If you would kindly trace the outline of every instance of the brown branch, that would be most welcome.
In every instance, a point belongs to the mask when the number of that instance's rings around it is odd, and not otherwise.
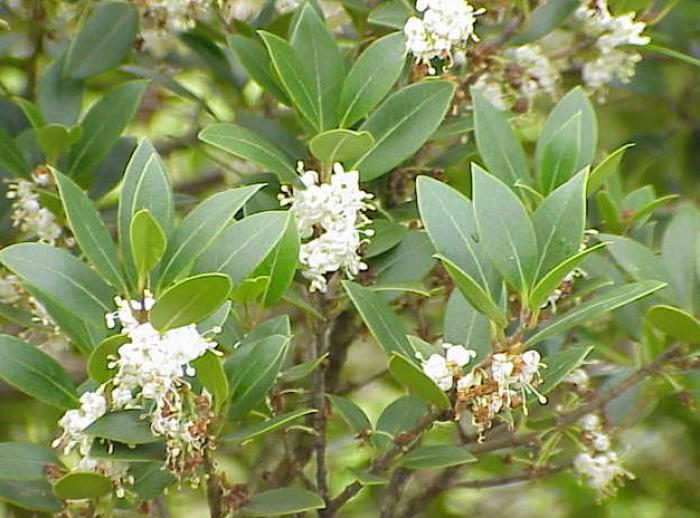
[[[313,425],[316,434],[314,440],[314,447],[316,463],[316,481],[317,491],[323,500],[327,502],[328,496],[328,477],[326,461],[326,400],[325,396],[326,386],[326,373],[321,364],[315,373],[311,397],[313,407],[317,409],[316,413],[312,415]],[[326,352],[329,332],[328,323],[324,320],[318,320],[315,324],[315,359],[321,358]],[[325,509],[320,509],[317,514],[321,517],[326,517]],[[321,299],[321,307],[326,300]]]
[[[206,490],[208,504],[210,513],[210,518],[223,518],[222,505],[222,491],[209,453],[207,450],[204,455],[203,465],[206,474],[207,492]]]
[[[382,501],[380,513],[380,518],[395,518],[397,509],[395,508],[400,499],[402,491],[411,475],[409,470],[402,468],[397,468],[393,473],[388,486],[386,490]]]
[[[567,470],[571,467],[571,463],[564,463],[566,464],[542,468],[513,475],[483,479],[466,480],[453,483],[449,488],[461,488],[482,489],[506,486],[519,483],[532,481]]]
[[[454,466],[445,469],[434,478],[423,491],[413,496],[404,506],[399,516],[404,517],[414,516],[420,513],[421,510],[425,509],[430,501],[431,501],[444,491],[446,487],[450,486],[460,473],[461,466]]]

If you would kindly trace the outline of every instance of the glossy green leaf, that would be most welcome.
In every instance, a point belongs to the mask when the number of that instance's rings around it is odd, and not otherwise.
[[[413,362],[404,356],[396,353],[393,353],[389,361],[389,372],[397,381],[412,393],[432,403],[445,410],[451,408],[451,403],[443,391]]]
[[[302,57],[302,64],[305,68],[307,75],[312,79],[311,84],[317,113],[319,114],[320,130],[327,130],[336,127],[338,104],[345,75],[345,66],[336,40],[326,27],[325,23],[314,8],[311,3],[305,3],[301,8],[290,29],[290,43],[297,56]]]
[[[63,70],[65,76],[77,79],[85,79],[113,68],[121,62],[130,50],[135,39],[138,28],[138,12],[135,6],[129,3],[115,1],[97,3],[91,15],[83,22],[77,35],[71,42],[68,49]]]
[[[226,373],[229,380],[231,399],[231,405],[228,416],[231,421],[241,418],[261,402],[275,382],[284,360],[289,346],[289,337],[273,335],[252,343],[251,347],[238,349],[227,362]]]
[[[111,89],[93,105],[85,115],[81,122],[83,133],[81,137],[72,147],[67,157],[66,168],[67,175],[72,177],[90,173],[108,153],[116,143],[137,109],[148,85],[148,81],[136,80],[123,83]]]
[[[607,229],[613,232],[622,232],[622,224],[619,211],[608,191],[600,191],[596,193],[596,201],[599,214]]]
[[[301,417],[318,411],[314,409],[299,409],[293,411],[278,415],[272,418],[250,426],[238,428],[235,432],[222,437],[223,441],[235,443],[243,443],[265,435],[284,427]]]
[[[219,123],[208,126],[199,133],[200,140],[241,158],[254,163],[264,170],[274,173],[282,182],[298,185],[299,179],[293,163],[276,145],[257,133],[237,125],[225,123]]]
[[[307,120],[310,125],[317,130],[322,129],[321,116],[316,95],[317,86],[314,80],[309,74],[301,59],[289,43],[276,35],[263,31],[258,31],[267,49],[273,66],[287,94],[302,117]]]
[[[124,293],[128,292],[127,283],[118,258],[117,252],[111,237],[100,217],[99,213],[92,202],[76,183],[66,176],[54,170],[53,173],[70,227],[83,253],[91,261],[95,268],[111,285]]]
[[[474,211],[480,240],[493,265],[510,284],[526,297],[528,289],[533,281],[537,266],[538,252],[534,228],[526,211],[514,193],[499,179],[473,164],[472,172]]]
[[[44,447],[34,444],[22,442],[0,442],[0,480],[44,480],[46,477],[46,469],[48,465],[60,466],[60,463],[54,452]]]
[[[161,495],[167,486],[176,482],[177,480],[174,475],[169,472],[162,469],[164,462],[143,463],[139,463],[131,465],[128,473],[135,478],[131,487],[141,500],[147,501]]]
[[[159,276],[161,286],[166,286],[182,276],[187,274],[197,258],[201,256],[224,229],[233,221],[234,217],[250,198],[262,188],[262,183],[228,190],[214,194],[197,205],[183,220],[170,240],[162,261]]]
[[[224,370],[220,356],[211,351],[207,351],[205,354],[194,360],[191,364],[195,370],[197,378],[208,392],[213,395],[216,408],[220,408],[228,399],[228,381]]]
[[[120,346],[130,341],[127,335],[119,334],[107,338],[94,348],[89,357],[86,367],[89,377],[98,383],[103,383],[109,380],[116,374],[117,370],[108,366],[113,361]]]
[[[267,52],[264,46],[254,39],[239,35],[228,35],[227,40],[228,45],[233,52],[241,65],[252,79],[264,88],[274,96],[281,102],[288,105],[290,104],[289,98],[279,84],[279,81],[271,71],[272,66]]]
[[[0,167],[19,177],[27,178],[30,172],[30,168],[26,162],[21,149],[16,143],[14,139],[4,130],[0,127]]]
[[[575,268],[590,254],[598,251],[609,243],[605,242],[599,243],[576,254],[567,259],[547,272],[535,286],[531,292],[529,298],[530,309],[535,310],[541,306],[547,298],[560,284],[564,276]]]
[[[356,403],[344,397],[331,394],[328,396],[331,400],[335,411],[348,425],[355,435],[364,434],[372,430],[372,425],[364,410]]]
[[[24,393],[47,404],[63,409],[68,409],[76,406],[78,398],[76,390],[70,375],[52,358],[33,346],[16,338],[6,335],[0,335],[0,379]]]
[[[61,502],[54,496],[51,485],[46,480],[24,480],[0,479],[0,501],[5,501],[24,509],[49,513],[54,515],[58,513],[62,510]]]
[[[678,308],[666,305],[658,305],[649,309],[646,315],[647,320],[656,328],[660,330],[674,339],[695,344],[700,344],[700,323],[697,318]]]
[[[407,395],[395,400],[384,409],[379,417],[376,426],[377,433],[372,435],[372,441],[377,448],[384,449],[391,447],[394,443],[392,438],[415,427],[419,421],[426,413],[429,407],[428,403],[422,399],[412,395]]]
[[[455,87],[451,82],[442,80],[427,80],[406,87],[388,97],[358,129],[371,133],[375,140],[374,146],[354,162],[351,167],[358,170],[363,181],[369,181],[386,173],[411,156],[423,145],[439,126],[450,104]]]
[[[661,245],[661,257],[671,285],[679,296],[679,305],[693,314],[700,312],[700,273],[695,273],[696,262],[700,260],[700,255],[696,255],[696,245],[700,239],[700,213],[694,206],[688,205],[679,209],[669,223],[663,235]]]
[[[297,364],[283,371],[280,377],[280,381],[285,382],[290,382],[299,381],[306,378],[314,372],[321,364],[325,362],[328,357],[328,353],[327,353],[314,360]]]
[[[90,458],[112,461],[120,461],[132,463],[142,463],[158,461],[162,462],[166,455],[165,443],[163,441],[136,445],[127,445],[113,442],[105,443],[96,440],[91,446],[89,454]]]
[[[104,326],[104,314],[113,311],[113,303],[114,291],[91,269],[67,251],[43,243],[19,243],[3,249],[0,253],[0,261],[6,267],[37,290],[50,296],[61,295],[57,300],[65,310],[96,325]]]
[[[389,92],[398,79],[405,62],[405,38],[401,32],[395,32],[376,40],[359,56],[351,68],[343,85],[339,106],[339,118],[341,127],[350,126],[368,114]]]
[[[322,498],[316,494],[304,489],[292,488],[278,488],[256,494],[240,509],[245,516],[264,517],[285,515],[325,508],[325,504]]]
[[[503,312],[493,300],[474,279],[447,258],[437,255],[437,258],[441,261],[450,277],[455,281],[455,286],[472,306],[492,320],[500,327],[504,327],[507,323],[506,317]]]
[[[377,294],[368,289],[350,281],[343,281],[343,287],[372,334],[378,344],[387,355],[396,352],[408,356],[412,355],[412,349],[406,338],[408,331],[404,324],[392,311],[386,302]]]
[[[591,195],[603,186],[609,177],[617,172],[621,162],[627,149],[634,146],[631,142],[621,146],[607,156],[592,170],[589,176],[587,190],[587,195]]]
[[[402,239],[408,231],[407,227],[399,223],[384,219],[376,219],[368,226],[374,233],[363,255],[364,259],[368,259],[377,256],[391,249],[400,243]]]
[[[193,271],[198,272],[220,272],[230,276],[234,289],[255,270],[269,255],[282,238],[287,228],[289,213],[281,211],[271,211],[254,214],[232,224],[216,237],[205,254],[200,257],[195,264]]]
[[[530,184],[530,174],[523,149],[508,121],[506,114],[495,107],[476,89],[472,89],[472,95],[474,106],[474,128],[477,145],[481,156],[487,169],[494,175],[511,188],[518,182]]]
[[[575,346],[546,356],[542,361],[547,367],[540,371],[543,378],[542,384],[537,387],[538,392],[544,395],[548,394],[552,390],[565,379],[567,375],[575,369],[579,367],[584,360],[593,349],[591,346]]]
[[[80,113],[83,97],[84,88],[83,81],[63,76],[62,72],[65,61],[65,51],[49,66],[39,78],[37,84],[37,104],[46,123],[56,123],[70,126],[76,122]]]
[[[582,87],[576,87],[568,92],[557,104],[546,120],[538,141],[535,154],[535,163],[542,163],[545,147],[569,120],[577,113],[581,113],[580,126],[580,142],[577,161],[573,170],[578,171],[591,164],[594,158],[597,144],[597,122],[594,109]]]
[[[581,3],[577,0],[548,0],[539,4],[530,14],[526,25],[523,32],[515,37],[513,42],[519,45],[537,40],[548,34],[562,24],[575,10]]]
[[[356,479],[359,482],[364,486],[381,486],[386,485],[391,481],[385,476],[377,475],[369,472],[369,470],[352,469],[348,470]]]
[[[335,129],[326,131],[315,136],[309,143],[309,147],[313,155],[321,162],[330,164],[355,159],[367,152],[374,145],[374,140],[371,134],[366,131],[356,131],[344,129]]]
[[[107,439],[121,443],[134,445],[150,443],[159,441],[158,437],[154,436],[151,430],[150,424],[146,419],[142,419],[143,410],[136,409],[117,412],[108,413],[99,418],[87,427],[83,432],[90,437],[97,437]]]
[[[165,251],[167,244],[166,238],[163,230],[158,223],[147,209],[142,209],[135,213],[132,218],[129,233],[131,244],[132,256],[139,281],[139,289],[145,285],[145,280],[150,272],[161,259]]]
[[[540,192],[546,194],[551,192],[571,178],[577,170],[582,141],[581,132],[582,117],[581,112],[577,112],[556,131],[551,136],[548,141],[542,143],[542,150],[537,167]]]
[[[529,347],[547,338],[561,334],[565,331],[579,324],[589,321],[597,316],[611,312],[616,309],[631,303],[649,295],[665,287],[666,284],[654,281],[643,281],[613,288],[606,292],[555,317],[528,339],[525,343],[525,347]]]
[[[478,240],[477,229],[472,202],[456,190],[441,182],[426,176],[419,176],[416,183],[418,206],[422,220],[436,251],[473,278],[485,293],[496,293],[499,287],[498,275],[488,260],[481,244]]]
[[[539,258],[533,280],[540,280],[558,265],[578,253],[582,241],[586,218],[586,199],[585,201],[587,171],[584,170],[560,186],[545,199],[538,207],[532,217],[539,250]]]
[[[225,302],[231,290],[231,282],[227,275],[216,273],[210,273],[193,276],[180,281],[163,292],[159,297],[149,313],[149,320],[156,329],[163,331],[203,321]]]
[[[297,268],[300,246],[300,239],[295,218],[290,212],[286,227],[278,243],[256,270],[256,274],[266,277],[261,295],[261,299],[264,304],[269,306],[280,299],[292,283]]]
[[[437,468],[445,468],[459,465],[470,462],[476,462],[477,458],[465,449],[451,445],[429,445],[425,446],[419,446],[402,457],[400,464],[401,467],[408,469]]]
[[[387,0],[376,5],[369,14],[368,19],[368,23],[384,27],[389,27],[395,29],[403,29],[407,19],[412,13],[411,9],[402,0]]]
[[[444,314],[443,337],[445,342],[464,346],[477,352],[476,363],[487,356],[491,351],[491,328],[489,320],[481,313],[475,309],[461,293],[458,288],[450,294]]]
[[[112,481],[106,477],[93,472],[85,472],[75,471],[67,474],[56,481],[53,488],[54,494],[62,500],[96,499],[112,491]]]
[[[435,265],[435,261],[433,257],[434,249],[426,233],[421,231],[409,230],[398,245],[375,260],[372,265],[373,271],[376,276],[376,284],[372,287],[386,291],[389,286],[394,285],[403,289],[416,290],[424,294],[425,288],[421,280],[428,275]],[[397,293],[385,293],[384,299],[391,300]]]
[[[46,156],[49,163],[54,163],[60,155],[79,139],[82,134],[82,128],[79,126],[68,127],[60,124],[50,124],[43,127],[35,129],[35,140]]]

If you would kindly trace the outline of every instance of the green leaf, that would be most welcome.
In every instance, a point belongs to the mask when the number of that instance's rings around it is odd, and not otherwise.
[[[477,352],[476,362],[481,361],[491,350],[491,328],[489,320],[472,306],[459,290],[453,290],[448,300],[444,315],[443,334],[444,342],[462,345]]]
[[[212,242],[206,254],[202,255],[195,264],[194,272],[213,272],[217,271],[229,275],[234,288],[246,279],[271,252],[279,242],[287,228],[289,213],[282,211],[270,211],[257,213],[236,222],[227,228]]]
[[[229,382],[232,403],[229,412],[228,419],[235,420],[243,417],[260,403],[274,384],[282,365],[289,346],[289,338],[284,336],[272,335],[253,343],[247,348],[240,347],[227,361],[226,372]]]
[[[619,211],[608,191],[599,191],[596,195],[596,200],[598,211],[602,220],[605,224],[606,228],[613,232],[622,232],[622,224]]]
[[[401,0],[388,0],[384,2],[380,2],[377,6],[373,8],[368,17],[368,23],[384,27],[389,27],[395,29],[403,29],[406,21],[412,13],[411,9]]]
[[[230,315],[232,304],[233,303],[229,300],[225,302],[218,308],[212,314],[197,325],[197,328],[200,335],[209,332],[213,332],[215,328],[223,328]]]
[[[214,273],[193,276],[180,281],[163,292],[159,297],[149,313],[149,320],[156,329],[162,331],[201,322],[210,315],[225,302],[231,290],[231,281],[226,275]]]
[[[0,262],[35,289],[49,296],[60,295],[57,301],[67,311],[94,325],[104,326],[104,314],[113,310],[113,290],[91,269],[67,251],[43,243],[19,243],[8,247],[0,251]]]
[[[6,479],[19,480],[44,480],[46,477],[46,471],[47,466],[52,465],[59,466],[60,462],[54,453],[50,450],[41,446],[29,443],[11,442],[2,442],[0,445],[0,480]]]
[[[116,357],[118,349],[130,340],[125,334],[119,334],[107,338],[94,348],[89,357],[86,368],[90,378],[100,384],[105,382],[112,378],[116,373],[116,369],[107,367],[113,360],[111,357]]]
[[[60,155],[79,139],[82,134],[82,128],[79,126],[68,127],[60,124],[50,124],[34,130],[36,142],[47,157],[48,162],[53,163],[57,160]]]
[[[134,409],[117,412],[108,413],[99,418],[87,427],[83,433],[91,437],[98,437],[126,444],[134,445],[150,443],[159,441],[160,439],[153,435],[149,422],[141,417],[144,411],[139,409]]]
[[[679,198],[679,195],[675,194],[671,194],[657,198],[650,202],[635,210],[629,218],[627,218],[625,222],[628,227],[634,223],[643,224],[652,213],[661,207]]]
[[[127,271],[132,279],[136,281],[136,269],[133,263],[130,233],[131,222],[135,213],[142,209],[148,209],[163,231],[167,234],[172,226],[173,212],[173,201],[170,181],[163,164],[152,145],[146,140],[142,140],[138,145],[131,158],[124,174],[119,201],[117,226],[122,257]]]
[[[230,298],[234,301],[243,304],[250,304],[260,297],[263,293],[270,280],[270,276],[256,276],[254,275],[243,280],[230,295]]]
[[[472,172],[474,211],[480,239],[494,266],[508,282],[526,298],[530,286],[533,281],[537,265],[538,253],[534,228],[526,211],[514,193],[501,181],[473,163]]]
[[[647,320],[655,327],[672,338],[681,341],[696,344],[700,344],[700,322],[695,317],[680,309],[666,305],[657,305],[649,309],[646,315]]]
[[[700,59],[683,53],[676,50],[667,48],[656,44],[648,44],[639,48],[646,52],[658,53],[678,60],[697,67],[700,67]]]
[[[590,196],[603,186],[609,177],[617,172],[621,162],[627,149],[634,146],[631,142],[620,147],[611,153],[592,170],[588,178],[587,195]]]
[[[0,335],[0,379],[24,393],[47,404],[63,409],[67,409],[75,407],[78,400],[76,389],[70,376],[55,360],[35,347],[9,335]]]
[[[351,469],[347,471],[349,471],[356,479],[359,482],[364,486],[380,486],[387,485],[390,481],[386,476],[382,476],[371,473],[367,470],[355,469]]]
[[[53,488],[54,494],[62,500],[96,499],[112,491],[112,482],[108,477],[91,472],[72,472],[65,475],[56,481]]]
[[[474,106],[474,131],[479,152],[488,170],[511,188],[519,181],[526,185],[530,184],[530,174],[523,149],[508,121],[506,114],[497,109],[476,89],[472,89],[471,93]]]
[[[25,117],[33,128],[41,128],[47,124],[37,105],[33,102],[22,97],[14,96],[12,100],[22,111]]]
[[[116,143],[137,109],[148,84],[146,80],[136,80],[123,83],[111,89],[93,105],[81,121],[83,132],[82,136],[72,147],[67,157],[66,168],[68,176],[75,177],[79,175],[88,174],[94,169]]]
[[[399,223],[383,219],[374,219],[369,227],[374,233],[363,255],[364,259],[368,259],[377,256],[391,249],[399,244],[408,231],[407,227]]]
[[[552,354],[545,357],[542,361],[547,367],[540,371],[543,378],[543,383],[537,387],[538,392],[544,395],[548,394],[552,390],[565,379],[568,374],[581,365],[583,361],[594,348],[590,346],[575,346]]]
[[[281,298],[292,283],[297,268],[300,246],[300,240],[295,217],[290,213],[288,218],[287,225],[278,243],[256,270],[256,274],[266,277],[261,299],[266,306],[270,306]]]
[[[167,486],[177,481],[174,475],[167,471],[163,470],[163,462],[143,463],[139,463],[131,466],[129,470],[129,474],[134,477],[134,483],[130,486],[140,499],[147,501],[161,495]]]
[[[279,85],[279,81],[271,72],[271,62],[264,46],[251,38],[239,35],[228,35],[227,40],[228,45],[233,52],[241,65],[252,79],[274,96],[281,102],[288,105],[290,104],[289,98]]]
[[[29,481],[25,480],[0,479],[0,499],[24,509],[39,511],[54,514],[58,514],[62,509],[61,503],[53,494],[51,485],[46,480],[33,480]]]
[[[529,300],[530,309],[535,310],[541,306],[547,298],[559,285],[566,274],[570,272],[590,254],[597,251],[609,244],[605,242],[599,243],[576,254],[567,259],[547,272],[535,286],[530,293]]]
[[[547,338],[558,335],[582,322],[586,322],[598,316],[612,311],[649,295],[665,287],[666,284],[654,281],[645,281],[612,288],[603,294],[573,308],[549,321],[547,325],[528,338],[524,345],[527,348]]]
[[[330,394],[328,396],[332,401],[334,409],[349,426],[355,435],[365,434],[372,430],[372,425],[365,411],[356,403],[344,397],[336,395]]]
[[[164,441],[156,442],[134,446],[112,442],[106,443],[95,441],[91,446],[89,454],[90,458],[112,461],[117,461],[143,463],[157,461],[162,462],[166,455],[165,446]]]
[[[208,392],[212,394],[214,398],[216,409],[220,408],[228,399],[228,382],[220,357],[212,351],[207,351],[205,354],[193,361],[191,365],[195,370],[197,378]]]
[[[63,70],[66,77],[78,79],[85,79],[113,68],[121,62],[130,50],[135,39],[138,28],[138,12],[135,6],[129,3],[121,2],[102,2],[95,5],[95,9],[82,25],[77,35],[71,42],[67,52],[65,63]]]
[[[595,112],[582,87],[576,87],[567,93],[556,105],[545,122],[536,147],[535,162],[541,165],[546,146],[569,120],[578,113],[581,113],[580,134],[580,142],[577,161],[573,171],[578,171],[591,164],[594,158],[597,144],[597,122]]]
[[[314,360],[297,364],[283,371],[280,377],[281,382],[292,382],[301,380],[307,377],[317,369],[328,357],[328,353],[327,353]]]
[[[405,38],[401,32],[395,32],[376,40],[359,56],[351,68],[343,85],[339,106],[340,121],[339,126],[344,127],[351,126],[370,112],[389,92],[398,79],[405,63]]]
[[[555,267],[579,252],[586,220],[586,199],[585,201],[587,171],[584,170],[552,192],[538,207],[532,218],[539,250],[539,258],[533,280],[540,280]]]
[[[420,282],[433,268],[435,264],[433,256],[434,249],[426,233],[414,230],[409,230],[398,245],[374,261],[372,266],[376,277],[376,284],[371,288],[386,291],[392,285],[404,289],[416,290],[425,294],[425,286]],[[387,293],[384,298],[389,301],[396,293]]]
[[[302,416],[318,412],[314,409],[300,409],[293,411],[278,415],[272,418],[251,426],[239,428],[234,432],[223,437],[220,439],[227,442],[240,443],[244,443],[275,431],[289,424]]]
[[[485,293],[496,293],[499,288],[500,279],[488,260],[481,244],[479,243],[477,229],[472,202],[456,190],[441,182],[426,176],[419,176],[416,181],[417,199],[421,218],[436,251],[473,278]]]
[[[542,150],[537,167],[540,192],[546,194],[552,191],[570,179],[577,172],[581,143],[581,125],[582,117],[581,112],[577,112],[556,131],[547,141],[542,144]]]
[[[37,102],[42,115],[46,123],[56,123],[68,126],[73,125],[77,120],[80,113],[84,89],[82,80],[63,77],[62,72],[65,61],[65,52],[49,66],[39,78],[37,84]]]
[[[423,373],[421,369],[413,362],[409,359],[397,353],[393,353],[389,361],[389,372],[397,381],[412,393],[432,403],[445,410],[450,409],[451,405],[450,401],[442,390],[435,384],[433,380]]]
[[[374,140],[371,134],[366,131],[356,131],[344,129],[335,129],[326,131],[315,136],[309,143],[309,147],[313,155],[321,162],[330,164],[355,159],[367,152],[374,145]]]
[[[277,73],[284,88],[296,109],[300,114],[315,129],[319,131],[322,127],[321,115],[319,111],[318,100],[316,95],[317,89],[314,79],[308,74],[307,69],[293,48],[284,39],[264,31],[258,31],[268,51],[273,67]]]
[[[286,515],[324,508],[325,504],[322,498],[316,494],[303,489],[291,488],[278,488],[256,494],[241,508],[241,512],[247,516],[262,517]]]
[[[236,156],[254,163],[263,169],[274,173],[281,182],[299,185],[300,181],[295,171],[293,162],[274,144],[261,135],[237,125],[225,123],[212,124],[200,132],[199,139]]]
[[[27,178],[30,172],[30,168],[27,164],[21,149],[15,142],[13,138],[0,127],[0,167],[19,177]]]
[[[345,74],[345,66],[336,41],[311,3],[305,3],[299,12],[290,30],[290,43],[297,56],[303,57],[302,62],[307,74],[311,79],[312,90],[320,124],[319,129],[324,130],[336,127],[337,119],[337,109]]]
[[[214,194],[196,206],[184,219],[169,242],[160,267],[160,286],[166,286],[182,276],[187,274],[197,258],[203,254],[217,237],[233,220],[236,214],[254,194],[262,188],[262,183],[228,190]]]
[[[485,315],[500,327],[505,327],[507,324],[507,319],[503,312],[499,307],[477,282],[459,267],[443,256],[435,255],[442,263],[450,277],[455,281],[455,285],[460,292],[471,305],[478,311]]]
[[[117,252],[111,237],[100,217],[99,213],[92,202],[76,183],[66,176],[53,169],[53,173],[70,227],[83,253],[92,262],[96,269],[111,285],[124,293],[128,293],[127,283],[119,261]]]
[[[406,337],[408,331],[404,324],[392,311],[384,300],[377,294],[368,289],[350,281],[343,281],[343,287],[375,339],[384,352],[388,355],[395,352],[411,357],[412,349]]]
[[[519,45],[537,40],[548,34],[562,24],[575,10],[580,4],[579,0],[548,0],[540,4],[529,14],[528,22],[525,26],[525,30],[514,38],[513,43]]]
[[[679,305],[694,314],[700,311],[700,272],[696,275],[695,271],[696,261],[700,261],[700,255],[696,255],[696,244],[700,236],[700,213],[694,206],[688,205],[679,210],[672,218],[663,235],[661,245],[661,257],[671,283],[679,297]]]
[[[406,395],[394,401],[383,410],[377,422],[376,429],[378,433],[372,434],[372,441],[378,449],[386,449],[395,443],[392,438],[415,427],[420,419],[424,416],[429,406],[424,400],[412,395]]]
[[[401,459],[400,466],[407,469],[438,468],[445,468],[459,465],[470,462],[476,462],[477,458],[466,450],[466,449],[451,445],[429,445],[427,446],[420,446],[409,452]]]
[[[452,82],[441,80],[427,80],[403,88],[386,99],[358,129],[367,131],[374,137],[375,143],[373,147],[354,162],[351,169],[359,170],[362,181],[369,181],[384,174],[411,156],[423,145],[439,126],[450,104],[455,87]]]
[[[147,209],[142,209],[135,213],[132,218],[129,233],[131,244],[132,255],[137,274],[139,289],[145,285],[145,280],[150,272],[161,259],[165,251],[167,244],[165,235],[163,230]]]

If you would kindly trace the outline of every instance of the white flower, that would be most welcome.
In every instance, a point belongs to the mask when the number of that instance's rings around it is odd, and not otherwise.
[[[620,464],[617,455],[613,452],[608,452],[592,454],[586,452],[582,452],[574,459],[574,466],[577,471],[586,478],[589,486],[598,492],[601,497],[615,493],[617,486],[624,482],[624,479],[628,478],[633,479],[633,475],[623,468]]]
[[[63,445],[65,455],[70,453],[74,447],[79,446],[81,454],[86,456],[92,443],[92,438],[87,436],[82,433],[87,427],[100,417],[106,413],[107,407],[106,400],[103,394],[99,392],[86,392],[80,398],[80,408],[68,410],[59,421],[59,426],[63,427],[63,434],[53,442],[54,448]]]
[[[537,44],[530,44],[517,47],[506,49],[503,54],[506,59],[515,65],[521,70],[522,76],[520,79],[519,93],[526,98],[532,100],[539,92],[544,92],[553,97],[557,95],[557,85],[560,79],[558,70],[552,64],[542,51],[542,50]]]
[[[446,350],[446,359],[448,363],[454,365],[461,373],[461,369],[477,356],[477,353],[460,345],[454,345],[446,343],[442,345]]]
[[[580,419],[579,423],[584,431],[591,432],[597,431],[601,429],[602,424],[600,418],[595,414],[587,414]]]
[[[515,354],[498,353],[493,355],[491,368],[492,376],[498,385],[500,394],[505,397],[505,403],[510,404],[511,389],[521,393],[525,413],[527,413],[526,394],[534,394],[541,404],[546,404],[547,400],[543,395],[538,392],[535,386],[539,381],[539,369],[544,366],[540,361],[541,357],[537,351],[529,350],[519,355]]]
[[[46,181],[43,175],[33,175],[34,183],[24,179],[10,184],[6,195],[8,199],[14,200],[12,205],[13,211],[11,216],[14,226],[19,227],[21,231],[34,235],[41,240],[53,245],[63,235],[63,228],[57,224],[56,219],[52,212],[41,206],[35,186],[44,187]]]
[[[448,367],[446,358],[438,354],[433,354],[422,364],[423,372],[432,379],[441,390],[446,391],[451,390],[453,383],[453,376]]]
[[[602,432],[593,432],[590,437],[591,443],[593,447],[596,451],[602,452],[606,451],[610,449],[611,443],[610,439],[608,435]]]
[[[475,16],[484,13],[484,9],[476,10],[467,2],[463,0],[417,0],[416,10],[422,13],[422,18],[410,17],[405,24],[404,29],[407,50],[414,55],[416,62],[427,65],[431,74],[436,73],[430,62],[434,57],[447,61],[447,66],[451,65],[453,52],[465,48],[470,38],[478,42],[478,38],[474,32]]]
[[[161,55],[166,53],[168,49],[168,36],[175,32],[183,32],[194,28],[197,20],[204,19],[208,13],[209,0],[142,0],[136,3],[139,8],[140,18],[140,34],[144,47],[156,55]]]
[[[363,212],[373,208],[369,201],[373,196],[359,189],[359,175],[357,171],[345,171],[339,163],[334,164],[329,183],[319,183],[319,174],[315,171],[304,171],[302,162],[299,168],[302,183],[307,187],[302,190],[295,189],[290,193],[286,188],[279,198],[282,205],[291,205],[291,210],[295,217],[298,229],[302,239],[311,239],[301,245],[299,259],[303,267],[302,275],[311,281],[310,290],[326,292],[326,273],[342,271],[351,279],[367,267],[358,254],[359,247],[371,236],[371,231],[361,229],[368,221]]]
[[[585,370],[579,368],[574,370],[567,375],[564,380],[566,382],[574,385],[582,390],[587,390],[590,385],[590,379],[588,375]]]
[[[13,275],[7,275],[0,278],[0,303],[9,305],[14,304],[21,299],[21,294],[18,287],[17,278]]]
[[[475,351],[467,349],[460,345],[453,345],[445,342],[443,346],[446,352],[445,356],[434,354],[429,357],[422,365],[423,372],[435,382],[441,390],[447,391],[452,388],[455,378],[459,389],[462,385],[463,373],[464,368],[477,354]]]

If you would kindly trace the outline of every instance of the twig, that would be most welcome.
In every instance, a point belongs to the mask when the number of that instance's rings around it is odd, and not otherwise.
[[[204,455],[204,459],[203,463],[206,475],[207,487],[207,499],[210,512],[210,518],[223,518],[222,507],[222,493],[215,470],[208,451]]]
[[[315,373],[315,379],[311,397],[313,406],[318,411],[312,416],[314,429],[316,433],[314,440],[314,446],[316,462],[316,479],[317,491],[323,500],[327,502],[328,492],[328,477],[326,461],[326,411],[325,388],[326,373],[321,365]],[[326,320],[318,320],[315,325],[315,358],[321,358],[326,352],[329,329]],[[321,509],[317,512],[320,517],[326,517],[325,509]]]
[[[454,480],[459,474],[461,466],[453,466],[442,471],[438,476],[434,477],[431,483],[422,491],[411,498],[405,505],[399,516],[406,517],[417,515],[420,511],[426,508],[428,503],[436,497],[452,484]]]
[[[455,482],[451,486],[451,488],[462,488],[481,489],[499,487],[508,485],[536,480],[569,469],[572,463],[566,463],[561,465],[553,466],[525,472],[519,474],[485,479],[478,479]]]
[[[171,518],[167,508],[167,504],[164,495],[159,495],[153,499],[153,504],[159,518]]]
[[[402,491],[411,474],[409,470],[402,468],[397,468],[393,473],[381,504],[380,518],[394,518],[396,511],[396,506],[401,496]]]

